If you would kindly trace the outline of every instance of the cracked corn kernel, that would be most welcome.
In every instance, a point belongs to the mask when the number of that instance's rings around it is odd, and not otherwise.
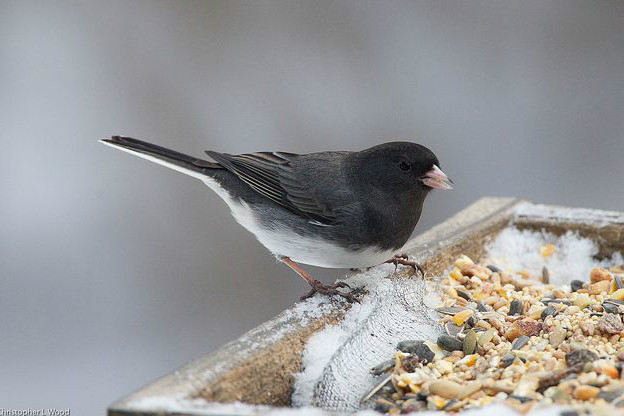
[[[599,368],[597,371],[598,373],[603,374],[613,379],[617,379],[619,378],[619,374],[618,369],[612,366],[606,366],[602,368]]]
[[[410,388],[411,392],[416,394],[420,392],[422,390],[420,386],[414,383],[411,383],[407,386]]]
[[[467,320],[473,315],[473,311],[469,309],[467,309],[462,311],[455,314],[452,319],[455,324],[455,325],[460,326],[464,324],[466,320]]]
[[[610,295],[611,298],[620,300],[624,300],[624,289],[619,289]]]
[[[587,400],[591,399],[595,397],[599,394],[600,390],[599,388],[592,386],[580,386],[575,389],[574,393],[574,397],[580,400]]]
[[[618,290],[617,284],[615,279],[611,281],[611,285],[609,293],[611,293],[612,294]]]
[[[454,279],[455,280],[459,280],[462,278],[462,274],[461,273],[458,269],[455,269],[449,273],[450,277]]]
[[[438,411],[442,409],[446,406],[447,402],[447,401],[441,398],[437,397],[433,397],[432,399],[431,397],[431,401]]]
[[[518,271],[518,274],[524,278],[525,279],[527,279],[531,277],[530,273],[525,269],[521,269],[523,270]]]
[[[548,244],[542,247],[541,248],[541,255],[544,257],[548,257],[555,253],[555,246],[552,244]]]
[[[472,355],[467,355],[456,363],[458,365],[464,364],[470,367],[474,366],[479,355],[480,354],[470,354]]]
[[[509,298],[509,294],[507,290],[503,288],[499,288],[501,289],[497,289],[496,292],[503,298],[508,300]]]
[[[481,291],[478,291],[472,294],[473,299],[478,300],[476,301],[481,301],[485,299],[489,296],[488,294]]]
[[[455,262],[455,267],[456,265],[459,269],[460,268],[464,265],[469,264],[474,264],[474,261],[467,256],[465,255],[461,255]]]

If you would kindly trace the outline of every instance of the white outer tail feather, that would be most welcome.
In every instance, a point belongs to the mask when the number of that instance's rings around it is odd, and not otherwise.
[[[124,147],[113,143],[108,142],[102,139],[98,141],[106,145],[114,148],[134,155],[139,157],[156,163],[185,174],[201,180],[205,181],[208,176],[199,172],[189,169],[183,167],[151,155],[146,154],[133,150]]]

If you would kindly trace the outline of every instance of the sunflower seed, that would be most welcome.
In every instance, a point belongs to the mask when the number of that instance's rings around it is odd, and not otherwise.
[[[471,329],[466,335],[463,341],[463,350],[464,354],[468,355],[469,354],[474,354],[475,350],[476,350],[477,340],[477,335],[475,331]]]
[[[459,296],[464,299],[468,301],[472,300],[471,299],[471,297],[469,293],[460,289],[457,289],[456,291],[458,295]]]
[[[572,305],[572,302],[568,300],[557,299],[549,298],[545,298],[540,302],[547,305],[551,303],[559,304]]]
[[[620,309],[619,306],[608,302],[604,302],[602,305],[603,308],[606,313],[613,314],[618,314],[620,313]]]
[[[504,368],[508,367],[512,364],[515,359],[515,356],[511,354],[507,354],[502,357],[501,362]]]
[[[574,292],[575,292],[582,288],[584,282],[579,280],[572,280],[570,285],[571,287],[571,291]]]
[[[550,276],[548,268],[545,265],[542,269],[542,282],[545,284],[549,284],[550,278]]]
[[[454,315],[466,309],[467,308],[453,307],[439,307],[434,309],[439,313],[446,315]]]
[[[530,338],[531,337],[529,337],[525,335],[521,335],[514,340],[512,344],[512,350],[520,349],[524,346],[526,345]]]
[[[557,313],[557,309],[553,306],[548,306],[542,311],[541,315],[541,319],[543,320],[547,318],[549,316],[556,316],[558,312]]]
[[[454,337],[461,333],[464,327],[465,326],[458,326],[453,323],[453,322],[449,322],[445,324],[445,329],[447,334],[450,336]]]
[[[463,345],[462,341],[461,341],[456,338],[446,335],[440,335],[437,340],[437,344],[443,349],[447,351],[463,351]]]
[[[435,355],[427,345],[423,341],[411,340],[401,341],[396,348],[403,352],[409,353],[417,357],[418,357],[419,361],[425,364],[429,363],[433,360]]]
[[[490,265],[485,266],[494,273],[500,273],[502,270],[496,266],[492,264],[488,264]]]
[[[515,299],[511,302],[509,309],[509,311],[508,315],[511,316],[520,315],[522,314],[523,304],[521,300]]]

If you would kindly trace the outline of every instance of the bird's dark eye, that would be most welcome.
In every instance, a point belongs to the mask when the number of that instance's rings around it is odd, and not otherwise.
[[[406,171],[410,170],[411,166],[408,162],[402,161],[401,163],[400,161],[399,167],[401,170]]]

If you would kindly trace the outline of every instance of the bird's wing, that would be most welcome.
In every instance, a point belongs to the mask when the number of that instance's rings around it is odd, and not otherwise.
[[[254,190],[260,194],[294,213],[307,218],[321,225],[331,225],[335,219],[331,209],[321,204],[291,166],[291,160],[300,156],[292,153],[278,152],[259,152],[248,154],[234,155],[212,151],[205,151],[209,156],[222,166],[233,173]]]

